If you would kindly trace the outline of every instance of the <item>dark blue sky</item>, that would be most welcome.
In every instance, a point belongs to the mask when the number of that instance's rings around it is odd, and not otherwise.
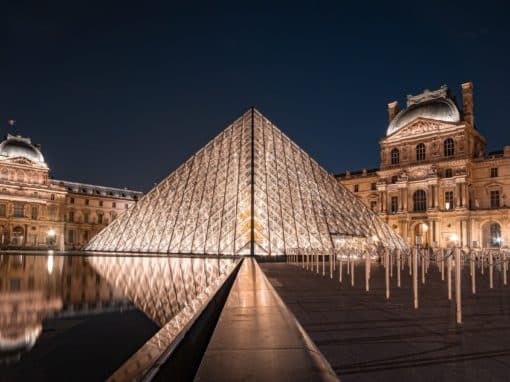
[[[194,2],[113,2],[68,1],[59,3],[11,1],[2,17],[8,40],[0,56],[0,120],[17,119],[16,131],[40,143],[55,178],[145,190],[176,167],[253,104],[331,172],[338,172],[378,166],[378,141],[385,133],[387,125],[387,103],[397,98],[402,105],[406,96],[447,84],[459,96],[461,83],[471,79],[475,87],[475,120],[478,128],[486,137],[491,151],[510,143],[508,112],[510,108],[510,28],[508,24],[509,9],[504,2],[419,2],[339,1],[279,2],[198,3]],[[3,122],[0,132],[5,133],[7,127]]]

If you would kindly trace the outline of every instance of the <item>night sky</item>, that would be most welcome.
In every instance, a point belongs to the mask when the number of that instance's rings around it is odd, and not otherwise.
[[[69,1],[60,3],[11,1],[2,10],[3,34],[7,30],[7,44],[2,44],[0,66],[0,118],[2,135],[8,131],[6,120],[15,119],[17,124],[13,131],[40,143],[54,178],[136,189],[145,191],[169,173],[251,106],[255,106],[328,170],[334,172],[377,167],[379,162],[378,139],[384,136],[387,126],[387,103],[395,99],[404,105],[406,96],[447,84],[460,99],[460,83],[471,80],[475,84],[475,121],[478,129],[486,136],[489,150],[496,150],[510,144],[508,113],[510,109],[510,28],[508,24],[509,9],[503,3],[477,2],[409,2],[354,1],[265,3],[257,1],[239,1],[235,3],[161,2],[111,2]]]

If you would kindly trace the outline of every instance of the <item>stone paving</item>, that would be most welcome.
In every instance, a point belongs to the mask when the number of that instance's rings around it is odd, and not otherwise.
[[[469,269],[463,269],[462,291],[463,295],[463,324],[459,327],[455,322],[455,304],[447,299],[447,282],[441,282],[438,269],[432,264],[425,285],[419,284],[420,308],[415,310],[412,304],[413,300],[411,278],[407,269],[402,273],[402,288],[396,288],[396,274],[391,280],[391,300],[385,300],[384,271],[378,264],[372,263],[371,292],[365,292],[364,264],[357,264],[355,276],[356,286],[351,288],[349,277],[345,275],[345,263],[342,286],[338,280],[338,268],[332,280],[326,265],[326,277],[286,263],[262,263],[261,267],[272,284],[327,359],[342,382],[371,381],[510,381],[510,288],[502,285],[500,274],[495,274],[494,289],[489,289],[488,270],[483,277],[477,273],[477,295],[471,295]]]

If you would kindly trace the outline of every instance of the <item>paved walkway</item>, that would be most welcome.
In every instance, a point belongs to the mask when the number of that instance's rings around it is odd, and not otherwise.
[[[195,381],[324,381],[337,381],[335,374],[274,290],[253,258],[246,258],[242,264],[196,376]]]
[[[463,280],[463,296],[464,324],[460,328],[455,325],[455,306],[447,300],[447,287],[434,268],[430,269],[432,280],[424,286],[420,285],[420,309],[416,311],[412,308],[411,280],[408,273],[402,273],[402,288],[397,290],[395,276],[392,280],[392,298],[388,303],[385,299],[383,267],[373,265],[371,293],[364,292],[364,266],[358,266],[355,276],[356,286],[351,288],[349,279],[344,275],[344,286],[339,285],[337,272],[331,280],[329,274],[325,277],[285,263],[265,263],[260,266],[276,290],[330,363],[342,382],[361,381],[501,381],[510,380],[510,288],[502,286],[499,276],[495,276],[495,289],[489,290],[487,271],[483,279],[478,275],[478,290],[476,296],[471,295],[467,271]]]

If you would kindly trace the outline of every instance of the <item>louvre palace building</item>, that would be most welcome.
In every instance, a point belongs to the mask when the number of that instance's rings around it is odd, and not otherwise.
[[[34,145],[29,138],[9,134],[0,144],[0,249],[80,249],[98,232],[138,199],[141,193],[135,191],[85,184],[62,180],[50,179],[49,168],[38,145]]]
[[[407,97],[407,104],[400,110],[397,101],[388,104],[389,123],[386,134],[380,141],[380,168],[351,171],[336,175],[339,181],[355,194],[370,208],[411,244],[421,244],[428,247],[452,245],[452,241],[461,246],[484,247],[496,247],[508,245],[510,238],[509,206],[510,184],[510,146],[505,146],[501,151],[487,152],[485,139],[475,124],[473,101],[473,83],[462,83],[462,109],[446,85],[434,91],[425,90],[422,94]]]

